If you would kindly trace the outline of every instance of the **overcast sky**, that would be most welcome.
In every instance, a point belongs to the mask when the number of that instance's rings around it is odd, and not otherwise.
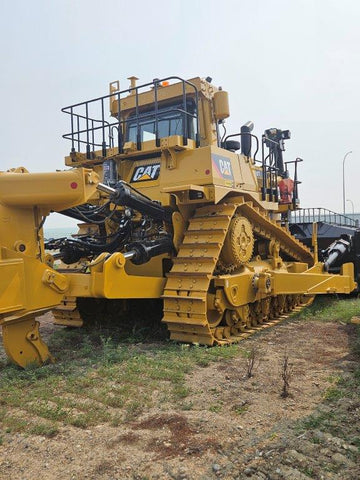
[[[346,152],[352,150],[346,161],[346,198],[353,201],[356,211],[360,211],[359,85],[360,61],[360,2],[353,0],[217,0],[124,1],[120,0],[1,0],[0,30],[1,48],[0,99],[1,170],[21,165],[32,171],[50,171],[63,168],[63,157],[68,154],[70,145],[60,136],[68,130],[67,119],[60,110],[63,106],[107,94],[109,82],[119,79],[123,88],[128,86],[127,76],[135,75],[145,82],[170,75],[178,75],[184,78],[212,76],[214,85],[220,85],[229,92],[231,116],[227,123],[228,133],[237,132],[241,124],[249,120],[255,121],[255,134],[261,135],[266,128],[275,127],[291,130],[292,139],[287,142],[286,161],[298,156],[304,159],[300,172],[300,197],[303,207],[320,206],[342,212],[342,160]],[[351,212],[351,204],[347,201],[347,210]]]

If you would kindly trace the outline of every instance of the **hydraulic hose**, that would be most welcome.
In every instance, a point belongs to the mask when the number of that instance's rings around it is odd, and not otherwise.
[[[168,221],[170,220],[168,212],[157,202],[150,199],[133,188],[123,180],[117,183],[115,189],[109,186],[101,183],[97,184],[97,189],[105,193],[109,194],[111,201],[117,205],[125,206],[133,209],[141,213],[149,216],[156,220],[164,221]]]

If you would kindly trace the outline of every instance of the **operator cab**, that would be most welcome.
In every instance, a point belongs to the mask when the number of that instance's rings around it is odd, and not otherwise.
[[[183,104],[179,102],[162,105],[158,105],[157,111],[153,108],[141,109],[137,116],[135,111],[128,116],[126,122],[127,125],[126,130],[125,141],[137,143],[137,138],[139,128],[140,141],[142,142],[159,138],[169,137],[175,135],[184,135],[185,130],[187,133],[187,138],[195,140],[196,132],[196,123],[195,119],[196,111],[196,107],[195,102],[189,99],[186,103],[186,113],[183,108]]]

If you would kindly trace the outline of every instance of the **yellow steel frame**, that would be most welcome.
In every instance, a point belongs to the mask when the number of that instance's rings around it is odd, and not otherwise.
[[[89,265],[85,274],[57,271],[45,251],[42,227],[44,219],[52,211],[59,211],[89,202],[100,204],[109,199],[95,190],[102,172],[103,152],[95,152],[89,160],[82,153],[73,152],[65,159],[68,166],[90,166],[51,173],[29,173],[23,167],[7,172],[0,172],[0,230],[2,234],[0,249],[0,319],[6,351],[11,360],[24,367],[29,362],[41,363],[52,358],[45,344],[41,341],[35,316],[59,304],[64,297],[90,297],[114,299],[162,298],[166,280],[163,274],[162,257],[156,257],[147,264],[138,266],[128,263],[121,252],[101,254]],[[205,289],[198,303],[204,312],[211,301],[210,310],[216,315],[228,308],[238,308],[267,297],[292,294],[350,293],[356,286],[352,264],[343,265],[340,275],[329,275],[315,257],[315,265],[310,268],[302,262],[286,263],[282,261],[275,241],[288,236],[287,229],[277,229],[276,216],[280,210],[278,204],[268,199],[264,201],[260,193],[258,176],[261,172],[252,159],[217,147],[216,118],[213,102],[216,89],[200,78],[191,79],[200,92],[199,108],[201,147],[195,149],[195,142],[189,138],[186,146],[179,135],[161,139],[159,148],[153,139],[142,144],[141,154],[147,154],[147,158],[140,157],[135,145],[129,142],[124,145],[124,153],[120,154],[114,149],[108,149],[107,157],[116,160],[120,177],[130,183],[135,167],[160,162],[160,177],[150,182],[139,182],[136,187],[152,199],[160,201],[164,207],[174,207],[173,222],[173,234],[175,249],[180,246],[189,219],[197,207],[232,199],[240,204],[251,203],[244,212],[252,211],[255,219],[261,216],[259,212],[271,211],[273,227],[269,228],[272,234],[267,260],[262,260],[258,257],[232,275],[208,276],[213,282],[215,289],[210,295]],[[180,85],[175,85],[159,90],[159,101],[181,96]],[[134,109],[134,98],[130,96],[121,105],[122,115],[129,115]],[[140,105],[145,106],[153,102],[153,92],[140,94]],[[117,116],[119,108],[115,94],[110,103],[111,114]],[[224,174],[216,163],[221,161],[228,165],[230,174]],[[179,303],[184,299],[174,293],[174,301]],[[200,200],[191,194],[194,190],[202,195]],[[210,260],[215,266],[218,258],[215,254]]]

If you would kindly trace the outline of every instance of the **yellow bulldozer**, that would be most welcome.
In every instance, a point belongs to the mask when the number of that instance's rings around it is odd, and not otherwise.
[[[63,108],[70,121],[69,132],[63,136],[71,142],[71,152],[65,159],[67,169],[50,173],[29,173],[23,166],[0,173],[0,322],[5,350],[11,360],[21,366],[49,361],[52,357],[39,332],[38,316],[52,308],[56,324],[78,327],[83,325],[89,311],[100,318],[103,305],[116,299],[117,309],[130,300],[163,299],[163,318],[174,341],[210,345],[236,342],[258,329],[274,324],[285,314],[308,303],[316,294],[349,293],[356,288],[352,264],[343,264],[339,275],[328,274],[329,265],[348,247],[342,242],[334,249],[325,263],[318,262],[315,235],[313,252],[289,233],[288,214],[298,207],[298,188],[297,169],[300,159],[284,162],[283,155],[285,141],[290,137],[290,131],[270,127],[259,140],[252,132],[253,124],[249,121],[236,133],[226,136],[224,122],[230,116],[227,92],[212,85],[211,79],[170,77],[137,86],[137,77],[130,77],[130,85],[122,91],[118,82],[110,83],[110,94]],[[80,221],[78,234],[68,238],[44,240],[43,227],[47,217],[53,211]]]

